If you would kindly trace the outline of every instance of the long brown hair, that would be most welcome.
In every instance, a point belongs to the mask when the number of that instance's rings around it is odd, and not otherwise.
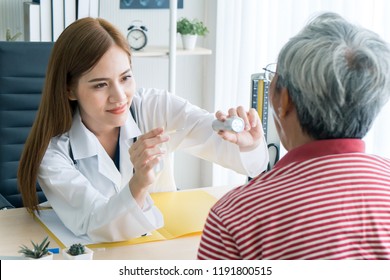
[[[31,131],[26,141],[19,165],[18,174],[18,182],[23,201],[24,206],[31,211],[38,210],[38,201],[36,191],[36,184],[39,167],[50,141],[52,137],[60,135],[70,130],[75,109],[77,105],[77,101],[70,101],[68,98],[68,91],[76,87],[80,77],[94,66],[111,46],[115,44],[128,53],[130,62],[131,62],[131,54],[127,41],[120,31],[104,19],[82,18],[69,25],[62,33],[54,45],[49,61],[40,105]]]

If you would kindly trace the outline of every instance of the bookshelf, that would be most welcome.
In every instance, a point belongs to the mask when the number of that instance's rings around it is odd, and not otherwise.
[[[206,49],[198,47],[191,51],[177,48],[177,31],[176,33],[177,10],[178,0],[169,0],[169,11],[170,15],[169,20],[169,48],[161,47],[146,47],[143,52],[134,53],[134,56],[145,57],[150,56],[148,57],[169,56],[169,79],[168,88],[171,93],[175,94],[176,76],[176,57],[183,55],[211,55],[211,50]]]
[[[176,56],[210,55],[212,54],[212,50],[200,47],[196,47],[192,50],[187,50],[180,48],[176,48],[174,54],[171,55],[171,51],[169,47],[159,46],[146,46],[145,48],[139,51],[132,51],[133,57],[143,57],[141,58],[150,57],[150,58],[157,57],[169,57],[169,84],[168,86],[171,93],[175,94],[176,74]]]

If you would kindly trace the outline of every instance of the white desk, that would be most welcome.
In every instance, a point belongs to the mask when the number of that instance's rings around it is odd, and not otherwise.
[[[200,235],[196,236],[186,237],[176,239],[145,243],[133,245],[121,246],[106,248],[94,248],[94,260],[123,259],[129,259],[144,260],[148,259],[155,260],[171,260],[182,259],[187,260],[196,259],[196,256],[200,239]],[[28,246],[31,245],[30,240],[40,242],[48,234],[39,222],[35,221],[33,217],[29,214],[25,208],[20,208],[8,210],[0,211],[0,256],[17,256],[20,245],[24,244]],[[233,187],[214,187],[202,189],[219,198]],[[49,237],[50,241],[50,248],[59,247],[55,240]],[[56,254],[53,259],[63,259],[61,254]]]

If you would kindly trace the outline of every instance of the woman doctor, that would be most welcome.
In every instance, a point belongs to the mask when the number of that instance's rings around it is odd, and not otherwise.
[[[150,89],[136,89],[131,63],[131,55],[127,41],[118,29],[103,19],[83,18],[73,23],[65,29],[54,45],[49,62],[41,103],[31,132],[26,142],[19,166],[18,179],[25,207],[31,210],[38,210],[36,191],[37,179],[50,204],[64,224],[77,236],[86,235],[94,242],[119,241],[142,235],[163,226],[162,215],[154,205],[149,193],[175,190],[170,153],[177,149],[183,149],[189,153],[250,176],[255,176],[265,170],[268,162],[268,155],[258,114],[252,109],[247,112],[241,107],[230,109],[227,115],[217,111],[215,117],[223,121],[229,116],[237,115],[244,119],[247,128],[239,134],[222,130],[217,134],[212,129],[213,115],[164,90]],[[172,135],[167,132],[177,130]]]

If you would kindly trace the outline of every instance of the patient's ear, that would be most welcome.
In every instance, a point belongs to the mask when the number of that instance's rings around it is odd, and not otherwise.
[[[279,94],[280,96],[278,110],[278,114],[280,118],[283,118],[287,116],[291,111],[294,107],[294,103],[293,103],[288,91],[288,89],[283,87],[283,89],[282,87]]]

